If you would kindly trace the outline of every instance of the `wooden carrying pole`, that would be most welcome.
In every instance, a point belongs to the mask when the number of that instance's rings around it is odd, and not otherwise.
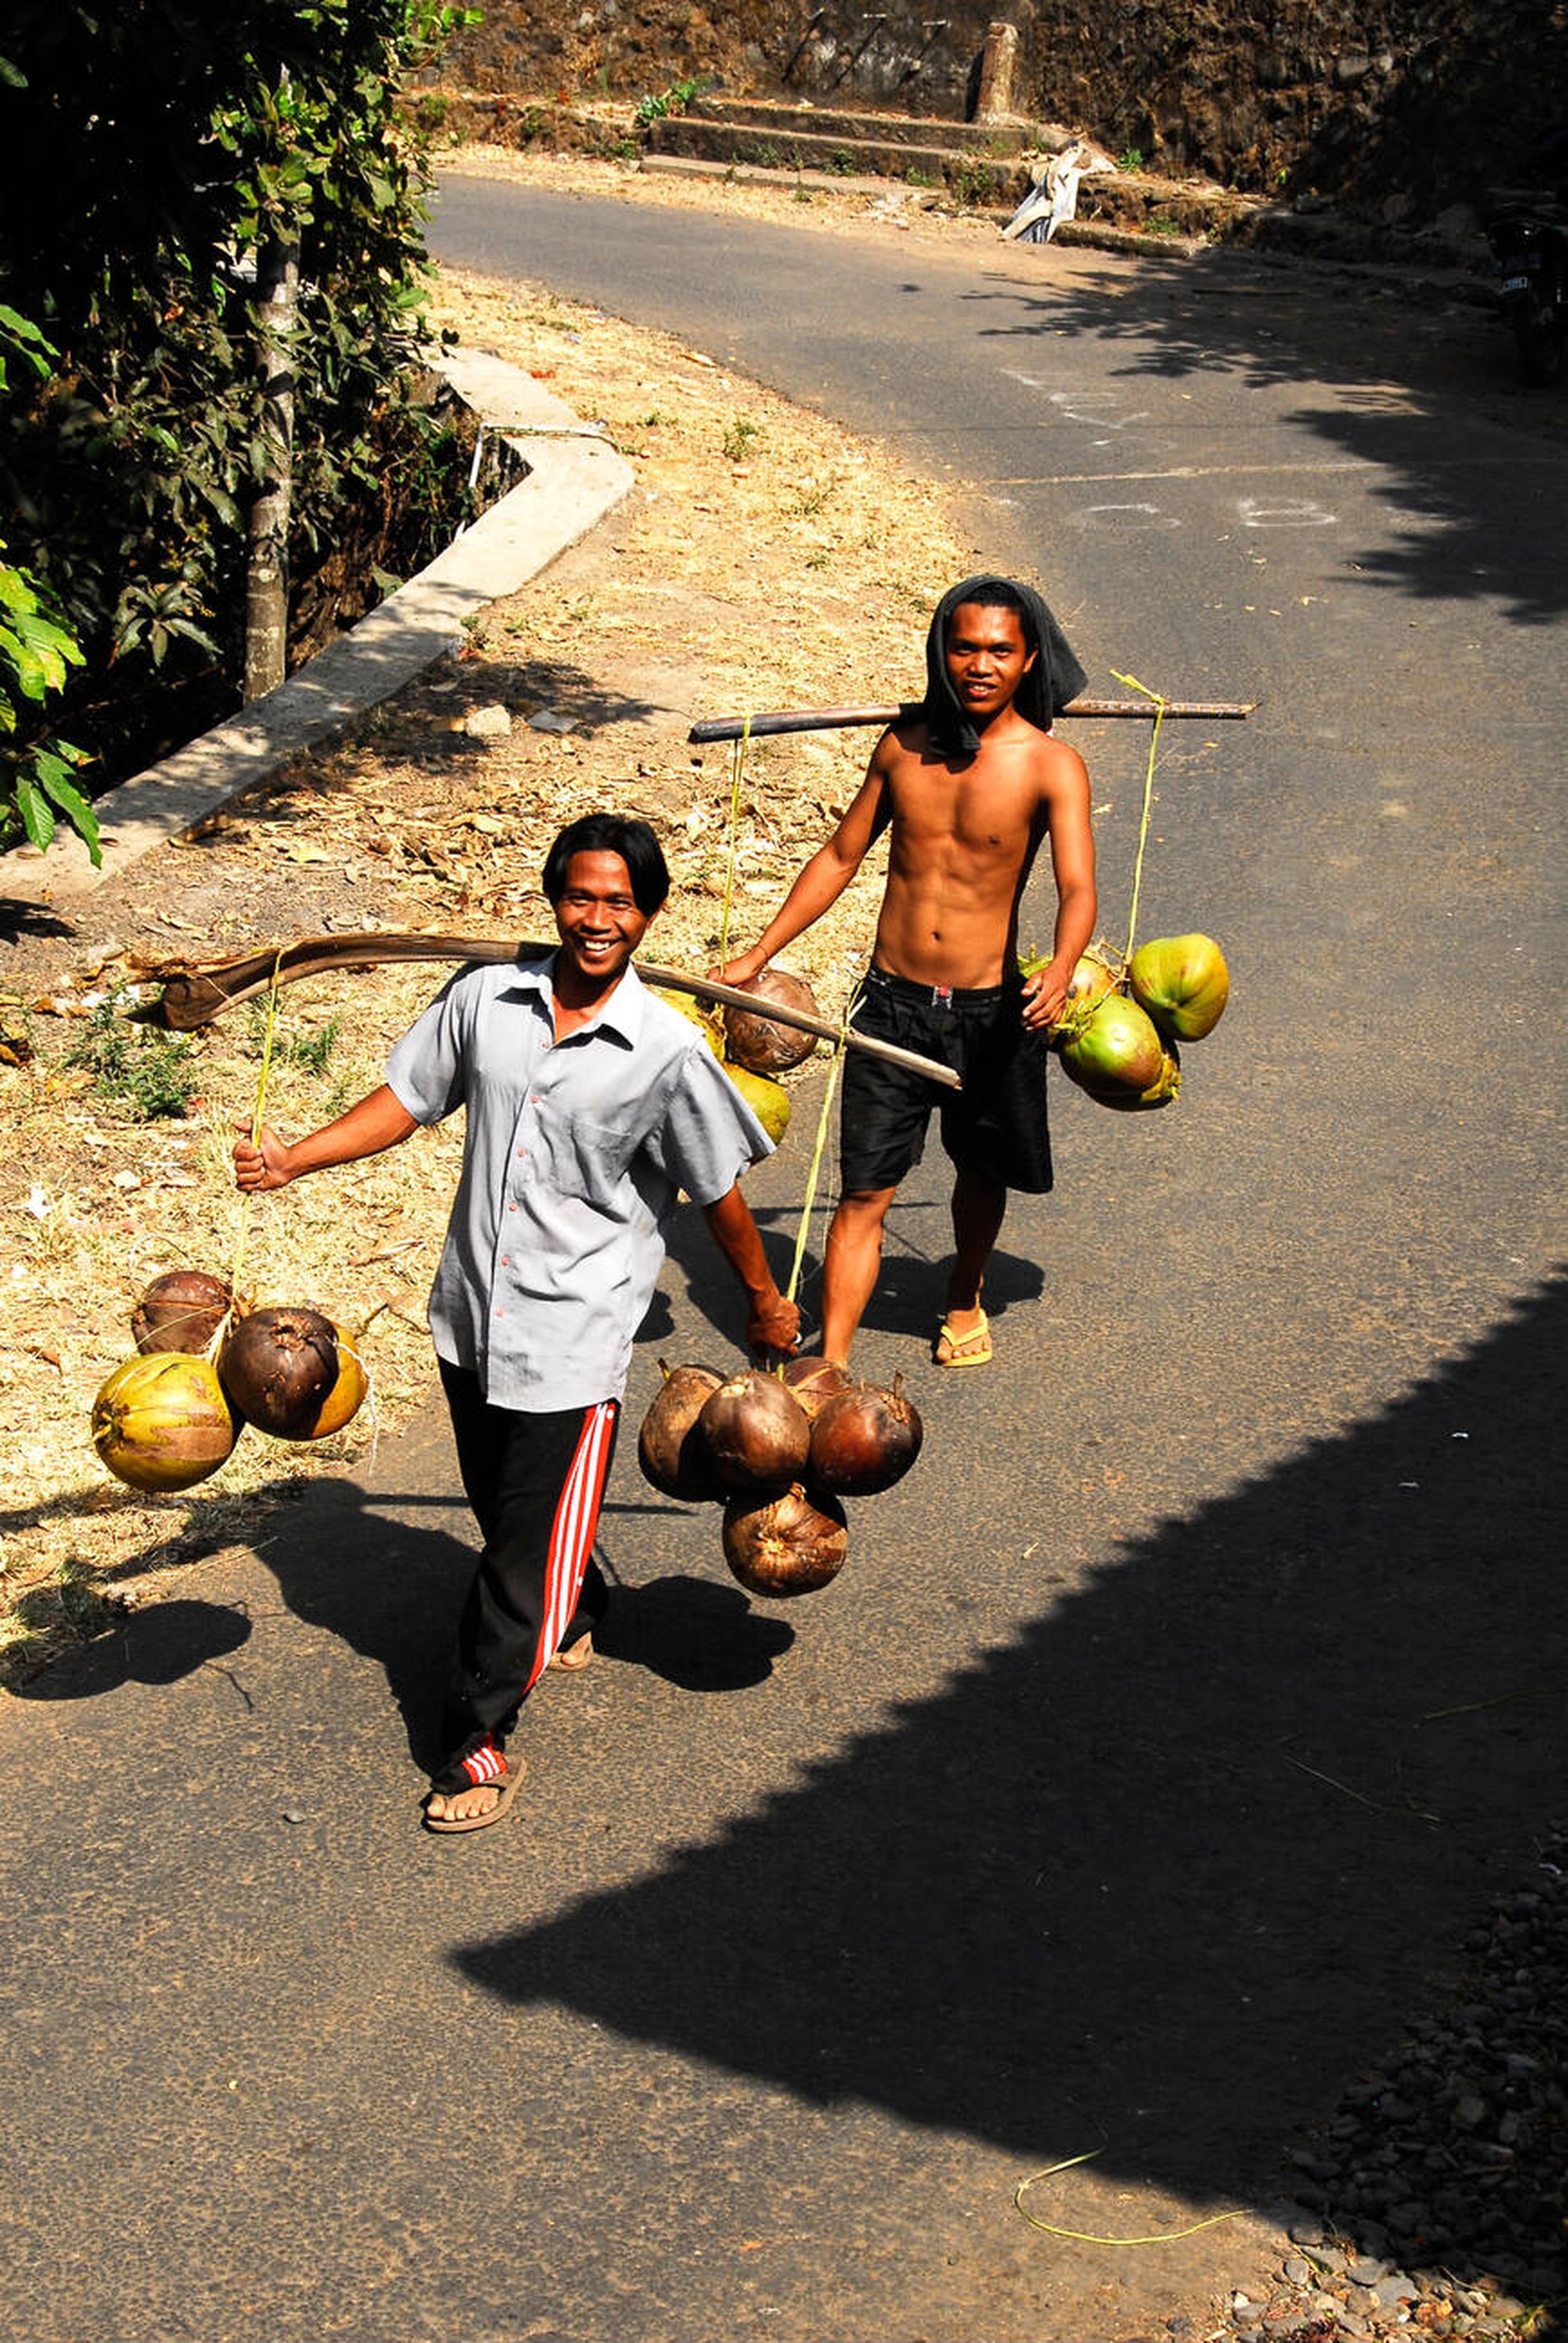
[[[175,960],[146,965],[142,980],[162,986],[160,997],[135,1013],[142,1020],[181,1032],[211,1023],[227,1008],[281,986],[321,974],[358,972],[378,964],[430,959],[495,964],[544,957],[554,945],[420,932],[370,931],[307,937],[204,963]],[[837,1022],[702,977],[639,961],[635,963],[639,978],[655,986],[685,992],[720,1006],[732,1006],[836,1043],[843,1037],[848,1046],[902,1066],[945,1088],[961,1090],[961,1078],[948,1066],[905,1049],[843,1028]]]
[[[691,744],[705,744],[820,729],[877,726],[881,728],[920,716],[923,702],[905,702],[891,706],[807,709],[705,719],[693,724],[688,735]],[[1242,719],[1258,706],[1251,702],[1133,699],[1126,701],[1079,697],[1060,710],[1061,717],[1075,719],[1151,719],[1155,716],[1221,721]]]

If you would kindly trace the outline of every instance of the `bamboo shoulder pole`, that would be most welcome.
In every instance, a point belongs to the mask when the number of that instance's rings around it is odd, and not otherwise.
[[[311,976],[360,972],[377,965],[424,960],[494,964],[542,957],[556,947],[544,943],[419,932],[367,931],[308,937],[203,963],[176,960],[147,964],[142,980],[161,986],[160,997],[136,1012],[138,1019],[176,1031],[193,1031],[215,1021],[227,1007]],[[638,960],[634,963],[640,978],[657,987],[679,990],[719,1005],[737,1007],[833,1042],[840,1040],[840,1023],[694,974]],[[899,1064],[945,1088],[961,1089],[961,1080],[950,1068],[917,1053],[857,1032],[851,1026],[844,1036],[848,1046]]]
[[[904,702],[894,705],[792,710],[703,719],[692,725],[688,737],[692,744],[707,744],[821,729],[875,726],[881,728],[919,716],[922,702]],[[1256,709],[1257,702],[1131,699],[1122,700],[1081,697],[1063,706],[1060,716],[1070,719],[1119,719],[1151,720],[1158,712],[1164,717],[1219,721],[1242,719]]]

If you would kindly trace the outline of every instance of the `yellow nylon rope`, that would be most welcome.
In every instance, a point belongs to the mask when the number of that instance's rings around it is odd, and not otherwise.
[[[1058,2161],[1022,2180],[1013,2196],[1015,2207],[1029,2225],[1049,2235],[1069,2240],[1111,2247],[1139,2247],[1178,2241],[1241,2216],[1241,2208],[1234,2208],[1203,2218],[1184,2227],[1147,2236],[1116,2237],[1091,2233],[1048,2223],[1027,2211],[1022,2201],[1025,2192],[1038,2182],[1090,2161],[1102,2151],[1096,2149]]]
[[[250,1141],[253,1147],[258,1145],[264,1117],[266,1097],[274,1049],[282,953],[281,948],[275,960],[266,1003],[263,1053],[251,1122]],[[229,1282],[232,1295],[237,1293],[247,1246],[252,1196],[248,1192],[240,1195],[235,1251]]]
[[[1111,669],[1114,678],[1154,703],[1156,712],[1151,732],[1127,940],[1123,959],[1130,962],[1133,952],[1145,849],[1151,811],[1154,776],[1160,733],[1168,701],[1167,697],[1145,686],[1131,675]]]

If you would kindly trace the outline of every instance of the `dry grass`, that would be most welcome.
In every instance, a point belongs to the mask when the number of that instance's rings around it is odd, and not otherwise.
[[[703,969],[718,954],[729,848],[731,753],[691,750],[684,736],[693,715],[918,693],[928,610],[968,558],[920,482],[886,457],[668,340],[541,294],[450,275],[440,288],[442,317],[467,339],[530,367],[585,417],[600,419],[636,468],[635,496],[591,540],[518,596],[490,607],[462,657],[412,686],[339,746],[73,908],[64,936],[23,941],[0,972],[0,1009],[22,1064],[0,1063],[0,1212],[11,1242],[0,1279],[0,1434],[10,1466],[0,1524],[0,1674],[35,1668],[62,1640],[102,1631],[117,1606],[157,1596],[193,1558],[260,1535],[266,1506],[290,1481],[361,1456],[374,1432],[369,1411],[335,1440],[304,1450],[246,1434],[221,1473],[185,1495],[142,1498],[106,1476],[87,1437],[93,1393],[128,1350],[133,1298],[155,1273],[184,1262],[227,1272],[244,1241],[245,1282],[273,1300],[316,1302],[351,1324],[385,1302],[367,1342],[382,1432],[401,1426],[434,1386],[423,1302],[438,1250],[460,1141],[452,1127],[276,1197],[243,1203],[229,1182],[231,1126],[253,1113],[261,1061],[260,1021],[240,1009],[192,1042],[188,1065],[199,1095],[186,1120],[144,1121],[66,1060],[86,1008],[144,952],[198,957],[310,930],[384,925],[548,936],[536,873],[563,820],[609,804],[652,819],[669,849],[676,892],[648,940],[649,957]],[[322,1122],[379,1080],[386,1051],[443,973],[417,968],[297,987],[283,994],[266,1116],[292,1134]],[[856,732],[752,746],[743,772],[730,940],[749,941],[857,784],[871,740]],[[879,887],[870,871],[789,957],[834,1010],[864,964]],[[498,701],[511,712],[510,735],[483,741],[461,729],[467,711]],[[565,735],[530,729],[526,719],[548,707],[580,719]]]

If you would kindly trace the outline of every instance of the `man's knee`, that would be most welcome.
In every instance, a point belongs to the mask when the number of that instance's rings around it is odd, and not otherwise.
[[[835,1222],[862,1230],[880,1226],[897,1192],[893,1185],[881,1188],[849,1190],[840,1195],[835,1212]]]

